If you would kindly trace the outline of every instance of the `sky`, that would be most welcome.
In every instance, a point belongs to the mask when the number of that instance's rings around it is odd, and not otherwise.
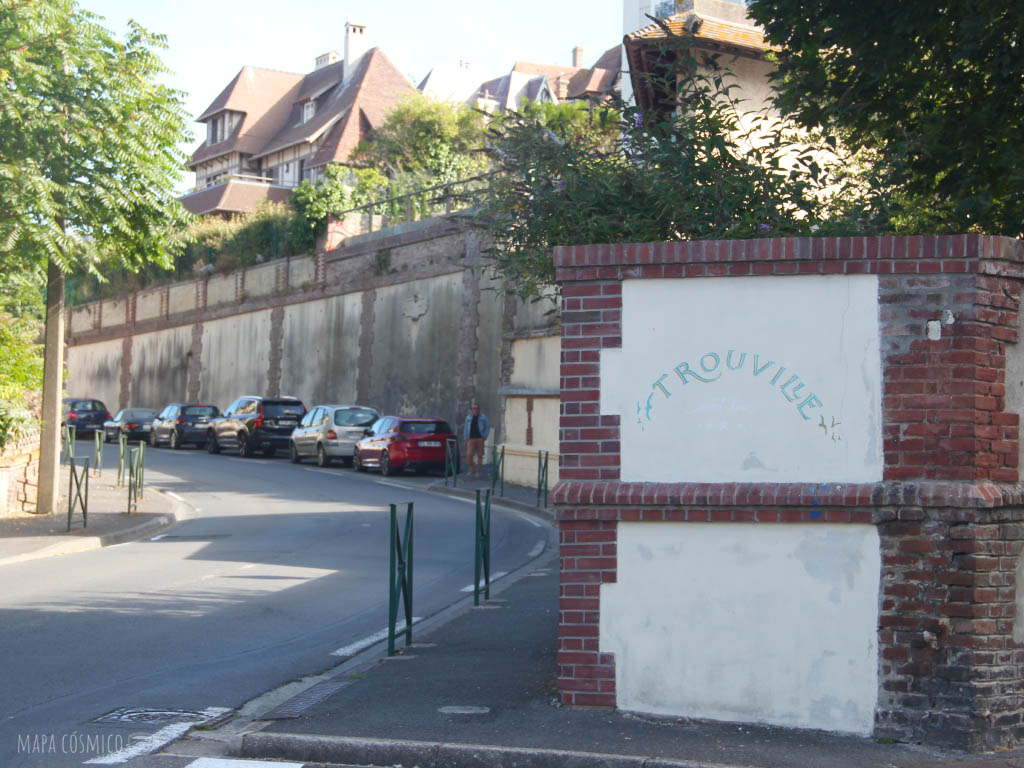
[[[244,64],[299,73],[312,71],[316,55],[332,50],[343,51],[345,21],[365,24],[370,44],[378,46],[416,86],[435,64],[468,61],[482,81],[508,71],[516,60],[570,65],[573,46],[582,45],[584,65],[590,67],[604,51],[622,41],[623,0],[591,0],[585,3],[560,0],[517,0],[513,2],[448,0],[429,2],[409,0],[228,0],[78,0],[81,7],[105,18],[104,26],[123,37],[130,17],[152,32],[167,35],[168,47],[161,56],[172,72],[166,83],[186,93],[185,101],[188,112],[196,117],[220,92]],[[191,124],[195,137],[206,134],[201,125]]]

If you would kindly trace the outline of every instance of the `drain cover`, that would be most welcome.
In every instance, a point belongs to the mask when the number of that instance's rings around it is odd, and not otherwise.
[[[211,721],[210,712],[204,712],[174,709],[120,708],[94,719],[92,722],[101,723],[200,723]]]

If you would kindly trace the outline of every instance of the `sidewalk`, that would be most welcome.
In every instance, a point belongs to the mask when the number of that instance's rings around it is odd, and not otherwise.
[[[565,709],[556,705],[558,560],[553,556],[527,569],[520,579],[492,592],[492,601],[475,609],[467,605],[459,616],[431,631],[414,632],[414,647],[392,659],[354,657],[331,678],[263,716],[285,718],[253,723],[264,730],[246,732],[238,746],[243,757],[276,758],[321,763],[430,768],[592,768],[663,768],[687,766],[754,766],[766,768],[941,768],[949,766],[988,768],[1024,768],[1024,752],[968,756],[821,732],[677,719],[658,719],[607,711]]]
[[[0,519],[0,566],[36,559],[85,551],[133,540],[153,534],[188,514],[187,506],[152,488],[145,488],[136,513],[127,515],[127,487],[117,487],[117,467],[105,468],[101,477],[89,476],[88,524],[84,528],[81,512],[76,509],[72,518],[71,531],[67,532],[67,522],[69,467],[62,465],[59,473],[61,496],[58,515],[22,515]]]

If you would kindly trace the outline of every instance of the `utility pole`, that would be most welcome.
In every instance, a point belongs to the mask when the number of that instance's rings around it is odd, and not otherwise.
[[[42,410],[42,423],[37,502],[37,514],[55,514],[58,508],[59,496],[58,474],[60,458],[61,409],[63,388],[64,314],[64,300],[65,286],[64,273],[52,259],[48,261],[47,282]]]

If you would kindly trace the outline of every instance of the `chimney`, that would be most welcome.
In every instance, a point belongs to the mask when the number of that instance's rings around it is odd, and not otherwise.
[[[583,68],[583,50],[581,46],[577,46],[572,49],[572,66],[578,68]]]
[[[369,48],[365,25],[346,22],[345,27],[344,68],[344,81],[348,81],[352,74],[354,66],[359,59]]]
[[[316,57],[315,64],[315,70],[318,70],[335,63],[339,61],[341,57],[338,51],[332,50],[320,55]]]

